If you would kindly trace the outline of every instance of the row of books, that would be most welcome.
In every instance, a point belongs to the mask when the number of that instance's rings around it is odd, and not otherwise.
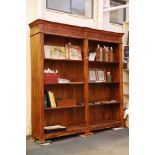
[[[45,91],[44,94],[44,108],[51,107],[51,108],[55,108],[56,106],[55,97],[54,99],[54,94],[50,91]]]
[[[98,61],[113,62],[114,60],[114,54],[113,47],[108,47],[104,46],[102,47],[98,44],[96,49],[94,50],[90,50],[89,55],[89,61],[96,61],[94,60]]]
[[[45,58],[54,59],[63,59],[78,60],[82,60],[82,57],[81,50],[80,46],[76,46],[71,44],[71,42],[68,43],[63,46],[56,46],[48,45],[44,45],[44,50]]]
[[[108,100],[104,101],[97,101],[89,103],[89,105],[104,104],[116,103],[120,102],[117,100]]]
[[[65,46],[58,46],[48,45],[44,45],[44,50],[45,58],[54,59],[60,59],[77,60],[82,60],[82,57],[81,48],[82,47],[73,45],[69,42],[70,43],[63,45]],[[114,60],[114,54],[113,47],[109,47],[105,46],[102,47],[98,44],[96,49],[95,50],[93,49],[89,51],[89,61],[98,61],[113,62]]]
[[[110,100],[103,100],[99,101],[89,102],[89,105],[93,105],[104,104],[108,104],[115,103],[119,103],[119,101],[114,99]],[[76,104],[78,105],[84,105],[84,103],[82,102],[80,103]]]

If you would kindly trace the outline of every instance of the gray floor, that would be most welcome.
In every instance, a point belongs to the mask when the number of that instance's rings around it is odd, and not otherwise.
[[[111,130],[113,129],[104,130],[96,132],[92,135],[87,137],[81,137],[77,135],[75,136],[71,136],[63,138],[54,139],[51,144],[46,146],[42,146],[39,144],[30,140],[27,140],[26,154],[29,155],[128,155],[129,153],[129,130],[126,128],[119,130]]]

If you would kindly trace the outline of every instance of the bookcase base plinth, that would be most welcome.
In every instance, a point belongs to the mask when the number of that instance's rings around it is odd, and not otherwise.
[[[116,127],[120,127],[121,125],[120,121],[108,121],[104,123],[98,123],[96,124],[94,123],[90,125],[90,130],[92,131],[104,129]]]

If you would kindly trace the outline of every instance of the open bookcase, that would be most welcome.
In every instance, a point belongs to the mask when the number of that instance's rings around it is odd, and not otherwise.
[[[37,139],[41,142],[45,142],[45,139],[62,136],[73,134],[81,133],[85,135],[89,135],[91,131],[107,128],[123,126],[122,79],[122,33],[116,33],[75,26],[57,23],[39,19],[29,24],[30,28],[31,48],[31,64],[32,86],[32,137]],[[80,46],[82,58],[81,60],[57,59],[45,58],[44,51],[44,45],[63,46],[70,41],[73,45]],[[88,58],[90,49],[95,49],[99,43],[101,47],[105,45],[113,48],[114,54],[114,61],[110,62],[100,61],[89,61]],[[56,101],[59,99],[74,99],[77,103],[74,105],[60,106],[44,108],[44,92],[45,90],[53,92]],[[96,69],[104,69],[112,74],[112,81],[109,82],[105,81],[89,81],[89,68]],[[63,83],[45,84],[44,79],[44,69],[50,68],[54,70],[58,70],[59,77],[70,80],[70,83]],[[65,126],[67,130],[48,133],[45,133],[44,126],[58,125]],[[99,104],[96,103],[99,101],[104,101]],[[95,102],[96,104],[90,104]]]

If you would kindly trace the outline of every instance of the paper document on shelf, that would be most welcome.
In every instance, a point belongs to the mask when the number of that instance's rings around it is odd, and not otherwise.
[[[59,125],[55,125],[51,126],[47,126],[43,128],[47,130],[56,129],[62,129],[66,128],[66,127]]]
[[[58,79],[58,83],[70,83],[70,80],[59,78]]]

